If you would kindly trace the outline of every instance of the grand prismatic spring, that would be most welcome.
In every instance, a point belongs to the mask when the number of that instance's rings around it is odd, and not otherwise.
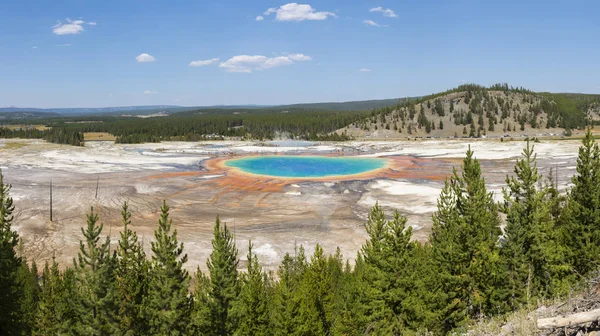
[[[225,162],[225,166],[237,168],[246,173],[257,175],[261,175],[286,178],[318,178],[354,175],[373,171],[385,167],[387,163],[386,159],[378,158],[342,157],[311,156],[252,156],[248,157],[229,160]]]

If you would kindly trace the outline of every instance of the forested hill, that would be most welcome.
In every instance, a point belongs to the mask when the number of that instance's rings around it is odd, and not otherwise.
[[[600,95],[552,93],[538,93],[522,88],[510,87],[506,84],[498,84],[488,87],[471,84],[467,84],[444,92],[431,95],[418,99],[406,99],[399,101],[396,105],[374,110],[369,116],[337,131],[357,138],[397,138],[411,136],[430,137],[470,137],[514,135],[552,135],[569,134],[571,129],[580,129],[600,120]]]

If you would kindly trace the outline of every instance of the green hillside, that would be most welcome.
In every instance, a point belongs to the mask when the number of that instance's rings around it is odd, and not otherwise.
[[[549,136],[563,134],[565,130],[581,129],[598,121],[600,116],[600,95],[549,93],[538,93],[522,88],[511,87],[506,84],[498,84],[488,87],[472,84],[468,84],[443,92],[412,100],[404,100],[396,105],[375,110],[367,117],[338,131],[358,138],[398,138],[410,136],[430,137],[472,137],[513,135],[517,134]]]

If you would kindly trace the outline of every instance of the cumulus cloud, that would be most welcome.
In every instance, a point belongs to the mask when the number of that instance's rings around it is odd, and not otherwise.
[[[363,23],[367,25],[378,27],[379,27],[381,26],[377,23],[371,20],[364,20]]]
[[[290,65],[298,61],[310,61],[312,58],[303,54],[288,54],[283,56],[278,56],[270,58],[260,55],[240,55],[234,56],[226,61],[221,63],[219,66],[228,72],[250,73],[255,70],[263,70],[281,66]]]
[[[57,35],[69,35],[78,34],[84,31],[84,27],[83,26],[86,22],[82,20],[72,20],[69,18],[67,18],[65,23],[58,21],[52,28],[53,33]],[[87,22],[88,25],[95,26],[97,22]]]
[[[158,91],[146,90],[143,92],[145,95],[150,95],[158,93]]]
[[[260,16],[256,16],[256,21],[260,21],[264,20],[264,17],[259,15]]]
[[[371,72],[371,69],[367,68],[361,68],[357,71],[362,72]]]
[[[372,8],[368,11],[371,12],[381,12],[385,17],[396,18],[397,16],[397,14],[391,9],[384,9],[383,7],[379,6],[378,7]]]
[[[143,63],[152,62],[156,61],[156,58],[153,56],[146,53],[142,53],[136,57],[136,61],[139,63]]]
[[[289,3],[276,8],[270,8],[265,11],[263,15],[267,16],[273,13],[277,13],[275,19],[278,21],[295,21],[297,22],[307,20],[324,20],[331,16],[332,17],[337,17],[335,13],[324,11],[319,12],[310,5],[306,4]]]
[[[203,60],[199,60],[190,62],[189,65],[191,67],[200,67],[210,65],[218,62],[219,60],[219,58],[211,58],[213,59]]]

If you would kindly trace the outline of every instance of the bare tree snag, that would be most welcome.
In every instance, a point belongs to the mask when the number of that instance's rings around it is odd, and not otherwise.
[[[592,322],[596,321],[600,319],[600,309],[596,309],[590,311],[573,314],[563,317],[560,316],[542,319],[537,320],[537,327],[540,329],[551,329],[564,327],[573,326],[585,323]]]

